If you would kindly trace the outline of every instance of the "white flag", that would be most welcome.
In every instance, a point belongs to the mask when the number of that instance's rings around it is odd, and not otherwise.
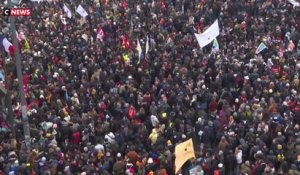
[[[137,47],[136,48],[138,52],[139,58],[138,64],[140,61],[140,60],[142,53],[142,48],[139,40],[137,40]]]
[[[60,15],[61,22],[65,25],[67,24],[66,19],[63,15]]]
[[[148,52],[149,50],[149,37],[147,36],[146,46],[145,50],[146,48],[145,52],[145,56]]]
[[[88,14],[86,10],[85,10],[80,4],[76,10],[77,14],[78,13],[83,17],[89,16],[88,15]]]
[[[70,17],[71,19],[72,15],[71,10],[64,4],[63,9],[69,19]]]
[[[298,2],[295,0],[287,0],[292,4],[293,4],[294,7],[299,7],[300,6],[300,2]]]
[[[88,35],[87,34],[83,34],[81,37],[86,41],[88,41]]]
[[[42,1],[52,1],[50,0],[31,0],[31,2],[36,2],[40,3]]]
[[[206,31],[200,34],[195,33],[196,38],[198,43],[201,48],[205,47],[207,45],[213,41],[220,33],[219,31],[219,27],[218,20],[217,20],[207,29],[206,30]]]

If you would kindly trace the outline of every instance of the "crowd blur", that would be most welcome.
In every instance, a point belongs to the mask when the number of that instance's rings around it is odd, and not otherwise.
[[[0,72],[4,75],[3,63],[6,63],[6,78],[11,94],[16,126],[10,126],[6,120],[6,114],[1,116],[0,174],[19,175],[35,174],[40,175],[99,175],[174,175],[174,149],[177,143],[193,138],[196,158],[185,163],[179,174],[188,175],[190,167],[199,166],[198,175],[300,175],[300,102],[299,83],[300,61],[300,7],[295,7],[286,0],[124,0],[53,0],[37,2],[22,2],[20,6],[33,8],[32,17],[21,17],[16,19],[17,30],[29,42],[25,51],[23,42],[21,49],[23,76],[31,135],[31,146],[29,150],[24,143],[24,137],[18,90],[18,83],[14,59],[2,53]],[[201,33],[217,19],[221,30],[218,39],[220,50],[211,54],[211,44],[201,50],[193,33]],[[143,53],[140,60],[136,47],[139,39],[144,51],[148,36],[150,49],[147,54]],[[72,10],[72,18],[66,18],[62,21],[64,3]],[[89,16],[82,18],[75,10],[80,3],[86,10]],[[269,47],[256,55],[255,50],[262,41]],[[96,38],[99,27],[103,29],[104,37],[102,41]],[[7,26],[8,18],[1,15],[0,22],[2,27]],[[3,34],[12,42],[10,35],[2,29]],[[123,48],[124,35],[129,44]],[[15,137],[12,133],[13,128],[16,132]],[[123,60],[126,53],[128,60]],[[4,76],[0,76],[4,84]]]

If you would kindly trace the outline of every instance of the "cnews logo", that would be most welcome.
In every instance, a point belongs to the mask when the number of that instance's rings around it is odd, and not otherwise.
[[[10,9],[3,9],[3,16],[31,16],[32,14],[32,9],[30,8],[12,8]]]

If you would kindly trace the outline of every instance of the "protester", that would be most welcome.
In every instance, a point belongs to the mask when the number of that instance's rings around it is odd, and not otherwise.
[[[118,1],[114,0],[74,1],[57,1],[22,2],[20,6],[33,8],[32,17],[20,17],[16,19],[17,30],[20,37],[23,77],[32,141],[30,150],[25,149],[24,140],[14,59],[3,51],[1,59],[0,78],[3,82],[3,66],[6,58],[6,79],[11,90],[15,121],[16,139],[13,140],[12,127],[8,125],[4,115],[1,117],[0,174],[113,174],[117,175],[126,174],[148,175],[152,174],[173,175],[175,162],[174,149],[177,144],[190,138],[194,141],[196,159],[186,163],[181,170],[181,174],[188,174],[189,168],[196,165],[201,165],[200,174],[245,175],[287,174],[292,175],[300,173],[300,107],[299,81],[300,59],[299,55],[300,8],[286,1],[276,0],[232,0],[228,1],[216,0],[176,0]],[[212,53],[212,43],[201,49],[196,40],[194,33],[203,33],[215,20],[219,20],[220,34],[217,38],[219,49]],[[2,34],[12,43],[12,39],[5,29],[8,21],[7,17],[1,17]],[[80,4],[88,15],[83,17],[75,11]],[[266,47],[256,55],[256,50],[262,42]],[[64,4],[71,12],[71,18],[65,9]]]

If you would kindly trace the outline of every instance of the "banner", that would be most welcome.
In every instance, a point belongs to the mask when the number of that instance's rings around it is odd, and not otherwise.
[[[83,17],[89,16],[88,15],[88,14],[84,8],[80,5],[79,5],[76,10],[77,14],[78,13]]]
[[[175,169],[175,174],[179,171],[184,164],[184,163],[190,159],[195,158],[195,155],[193,143],[192,139],[190,139],[186,141],[177,145],[175,148],[175,156],[176,156],[175,161],[175,165],[176,171]]]
[[[200,34],[195,33],[196,38],[198,43],[201,48],[205,47],[207,45],[213,41],[220,33],[219,31],[219,27],[218,20],[217,20],[207,29],[206,30],[206,31]]]
[[[266,46],[262,41],[256,50],[256,54],[258,54],[262,51],[268,47]]]

